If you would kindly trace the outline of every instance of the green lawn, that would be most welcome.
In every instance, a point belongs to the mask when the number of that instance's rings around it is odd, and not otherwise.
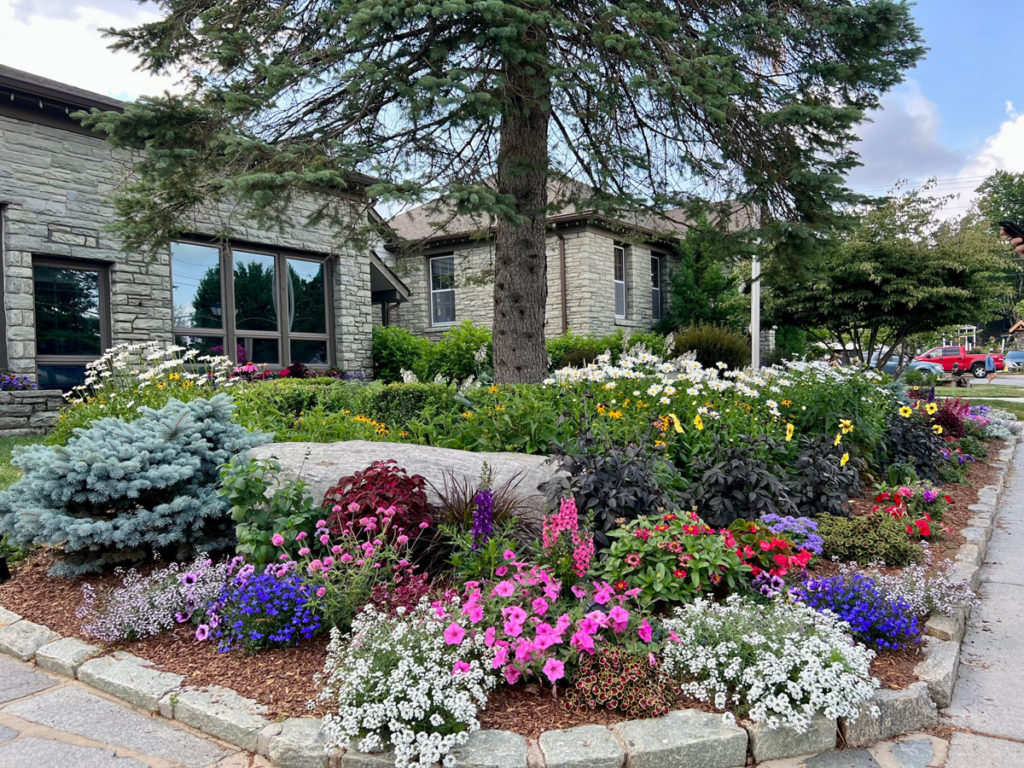
[[[1024,398],[1024,386],[1009,386],[990,384],[971,385],[967,388],[959,388],[951,386],[941,386],[935,388],[936,395],[947,397],[960,397],[972,400],[978,398],[1017,397]]]
[[[25,436],[0,437],[0,489],[6,488],[20,477],[21,472],[10,464],[12,450],[18,446],[41,443],[45,437],[41,435],[29,435]]]

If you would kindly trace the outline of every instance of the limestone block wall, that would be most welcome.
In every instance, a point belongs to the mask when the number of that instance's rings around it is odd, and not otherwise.
[[[13,391],[0,391],[0,435],[8,435],[43,434],[54,425],[64,402],[61,390],[15,390]]]
[[[32,269],[33,255],[77,259],[109,265],[111,341],[117,343],[164,339],[171,341],[172,312],[169,251],[154,256],[124,252],[117,237],[104,229],[115,217],[110,197],[129,171],[130,155],[112,150],[100,138],[0,115],[0,213],[3,217],[2,259],[8,371],[22,375],[35,376],[35,328]],[[194,234],[232,233],[232,237],[261,245],[332,254],[335,266],[334,300],[336,355],[340,368],[371,372],[371,340],[370,263],[360,253],[340,242],[331,229],[305,225],[307,216],[315,207],[312,199],[297,201],[285,229],[261,227],[240,217],[231,206],[209,207],[191,223]]]
[[[545,331],[547,338],[563,333],[560,267],[560,236],[564,244],[566,271],[566,314],[568,330],[579,335],[605,335],[621,327],[626,330],[648,328],[652,325],[650,263],[651,248],[647,246],[627,246],[627,315],[625,319],[615,319],[615,306],[613,252],[615,240],[611,234],[594,227],[549,234],[546,242],[548,290]],[[412,292],[412,299],[392,313],[392,322],[420,335],[436,340],[450,325],[431,326],[430,319],[429,257],[454,253],[456,277],[456,324],[467,319],[480,326],[491,327],[493,320],[493,240],[485,240],[468,245],[460,245],[448,251],[438,250],[422,254],[398,256],[393,267]],[[667,301],[667,278],[672,265],[667,258],[663,264],[663,290]]]

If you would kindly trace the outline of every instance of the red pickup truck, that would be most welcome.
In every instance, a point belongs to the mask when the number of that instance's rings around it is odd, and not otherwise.
[[[945,372],[962,371],[969,371],[976,378],[982,378],[986,377],[985,364],[986,354],[968,354],[966,348],[962,346],[944,346],[933,348],[914,358],[915,360],[941,364]],[[1003,355],[991,353],[997,370],[1001,370],[1005,368]]]

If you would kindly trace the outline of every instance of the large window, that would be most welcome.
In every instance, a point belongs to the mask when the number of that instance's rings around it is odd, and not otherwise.
[[[33,260],[33,272],[37,370],[39,387],[43,389],[68,389],[84,382],[85,364],[94,360],[110,345],[109,310],[107,304],[109,281],[106,266],[40,257]]]
[[[329,282],[326,261],[311,256],[229,247],[222,249],[208,244],[177,242],[171,244],[174,330],[176,343],[214,354],[226,354],[238,362],[286,366],[295,363],[327,367],[330,363]]]
[[[662,272],[662,259],[660,255],[652,254],[651,259],[651,298],[652,320],[658,322],[661,318],[662,310],[662,294],[661,290]]]
[[[433,257],[429,259],[430,279],[430,293],[431,325],[449,325],[455,323],[455,277],[454,254]]]
[[[622,319],[626,317],[626,254],[624,246],[616,244],[613,248],[614,276],[614,314],[616,319]]]

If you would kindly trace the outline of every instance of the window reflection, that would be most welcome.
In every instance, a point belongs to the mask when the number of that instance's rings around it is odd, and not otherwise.
[[[38,355],[99,355],[101,350],[99,271],[63,267],[33,266],[36,337],[36,351]]]

